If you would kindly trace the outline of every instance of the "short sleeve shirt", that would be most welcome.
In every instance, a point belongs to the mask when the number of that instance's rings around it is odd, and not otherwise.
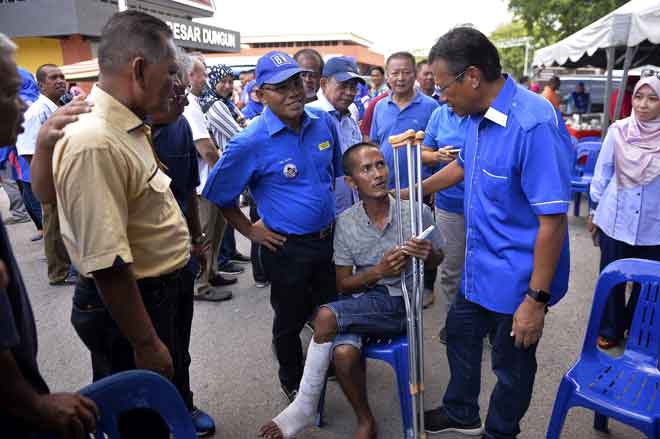
[[[188,215],[188,201],[190,196],[199,184],[199,176],[197,155],[190,127],[186,119],[182,115],[175,122],[165,125],[153,127],[153,141],[156,152],[160,160],[165,166],[165,173],[172,179],[170,188],[185,217]]]
[[[495,312],[513,314],[524,299],[534,266],[534,246],[539,228],[538,215],[566,214],[570,198],[570,147],[562,138],[560,132],[560,118],[552,105],[545,99],[517,85],[508,76],[502,88],[486,113],[471,116],[465,144],[456,160],[464,169],[465,194],[466,254],[461,289],[467,299]],[[570,265],[569,254],[569,235],[564,240],[559,261],[550,288],[551,304],[556,303],[567,291]]]
[[[379,145],[390,171],[388,184],[390,188],[395,188],[394,155],[394,151],[388,140],[390,136],[400,134],[410,129],[416,131],[425,130],[432,113],[438,107],[438,103],[430,97],[424,95],[418,91],[415,91],[415,98],[404,108],[400,110],[390,94],[376,105],[372,123],[370,137],[373,142]],[[398,150],[398,161],[401,169],[400,180],[402,188],[408,188],[407,161],[405,147]],[[432,174],[432,170],[424,165],[422,174],[426,178]]]
[[[183,115],[189,123],[192,133],[194,142],[205,139],[211,139],[211,134],[210,136],[208,121],[199,103],[198,98],[191,94],[189,94],[188,105],[185,107]],[[197,189],[197,193],[200,194],[208,176],[209,170],[209,165],[202,157],[198,155],[198,164],[200,183]]]
[[[84,275],[113,266],[118,258],[125,263],[131,263],[136,278],[155,277],[169,273],[184,266],[190,257],[189,233],[185,220],[170,188],[170,178],[159,168],[154,150],[150,143],[150,130],[136,115],[96,85],[88,97],[94,104],[92,112],[79,116],[79,120],[65,127],[65,136],[57,142],[53,156],[53,170],[62,238],[75,266]]]
[[[261,218],[270,229],[287,234],[304,234],[318,232],[335,221],[334,179],[342,175],[341,154],[337,131],[328,114],[323,111],[305,108],[299,133],[294,131],[283,123],[270,109],[266,108],[263,114],[232,139],[226,147],[221,158],[212,170],[202,195],[220,207],[235,207],[237,198],[247,186],[256,202]]]
[[[389,196],[389,216],[385,227],[382,231],[371,223],[362,202],[357,203],[340,215],[337,220],[334,237],[334,247],[335,265],[340,266],[354,266],[358,273],[370,270],[381,261],[385,253],[398,245],[398,231],[395,220],[396,211],[394,198]],[[391,296],[402,296],[401,278],[398,276],[379,280],[377,284],[386,286]],[[408,202],[401,203],[402,221],[405,241],[410,239],[410,211]],[[436,226],[428,238],[435,250],[440,250],[444,244],[444,240]],[[424,230],[435,223],[429,207],[424,204],[422,217]],[[409,263],[406,274],[406,284],[408,288],[412,289],[412,274]]]
[[[41,127],[47,120],[57,109],[57,105],[44,95],[42,93],[37,100],[31,105],[25,113],[23,126],[24,132],[19,135],[15,146],[20,157],[21,173],[21,181],[31,182],[29,165],[23,156],[30,156],[35,154],[38,133]]]

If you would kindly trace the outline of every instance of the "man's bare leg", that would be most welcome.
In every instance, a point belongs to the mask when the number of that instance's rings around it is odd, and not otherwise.
[[[290,438],[307,427],[313,424],[321,391],[325,382],[325,378],[329,364],[331,343],[336,333],[336,320],[333,312],[325,307],[321,307],[314,321],[315,332],[309,348],[299,392],[295,400],[271,421],[260,428],[259,435],[268,439],[279,439]]]
[[[355,439],[375,439],[377,436],[377,426],[374,418],[368,403],[366,384],[366,373],[360,350],[351,345],[340,345],[335,348],[334,353],[334,357],[337,381],[339,382],[343,391],[354,410],[357,417],[357,429],[355,435]]]

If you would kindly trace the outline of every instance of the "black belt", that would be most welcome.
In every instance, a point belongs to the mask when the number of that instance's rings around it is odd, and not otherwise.
[[[292,240],[323,240],[328,238],[332,236],[333,228],[333,222],[322,230],[316,232],[304,234],[289,234],[275,231],[280,234]]]
[[[180,276],[185,267],[176,270],[172,272],[168,273],[155,277],[150,277],[144,278],[137,280],[138,289],[148,289],[156,287],[164,282],[168,282],[177,278]],[[79,274],[78,281],[82,286],[89,287],[96,287],[94,280],[90,277],[86,277]]]

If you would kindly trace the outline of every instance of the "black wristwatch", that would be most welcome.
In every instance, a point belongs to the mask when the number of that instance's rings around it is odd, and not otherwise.
[[[527,293],[526,291],[527,296],[531,297],[531,298],[540,303],[546,304],[550,301],[551,297],[551,294],[545,291],[538,289],[536,289],[528,288]]]

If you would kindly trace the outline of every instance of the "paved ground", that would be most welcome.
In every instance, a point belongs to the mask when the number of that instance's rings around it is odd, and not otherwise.
[[[270,344],[271,311],[268,298],[268,290],[254,288],[250,273],[239,276],[239,285],[233,289],[236,298],[223,304],[196,303],[193,331],[191,375],[196,404],[210,413],[218,424],[217,438],[255,438],[258,426],[284,408],[285,400],[278,387]],[[597,272],[598,251],[592,245],[584,229],[584,219],[570,216],[572,264],[570,290],[565,299],[548,314],[547,324],[538,353],[539,367],[532,404],[522,425],[521,439],[538,439],[544,437],[559,381],[577,357],[582,344]],[[36,317],[40,344],[39,361],[43,374],[53,390],[75,390],[89,383],[91,378],[91,367],[87,352],[69,323],[72,287],[48,287],[45,262],[41,243],[30,243],[29,238],[35,230],[30,223],[7,227],[30,294]],[[379,423],[381,439],[401,438],[399,406],[393,383],[393,374],[385,365],[369,361],[368,374],[370,401]],[[428,407],[438,405],[448,379],[448,369],[444,346],[437,341],[436,335],[444,319],[444,304],[436,302],[425,314],[426,378],[426,403]],[[298,435],[300,439],[349,439],[355,423],[351,410],[336,383],[329,385],[326,407],[327,426]],[[591,439],[609,437],[592,431],[592,414],[578,408],[569,414],[562,438]],[[488,398],[495,380],[490,368],[489,351],[484,351],[483,373],[482,414],[486,411]],[[611,437],[619,439],[640,438],[640,434],[620,424],[611,422]],[[2,194],[0,200],[3,216],[7,216],[7,198]],[[240,249],[247,251],[247,242],[238,235]]]

